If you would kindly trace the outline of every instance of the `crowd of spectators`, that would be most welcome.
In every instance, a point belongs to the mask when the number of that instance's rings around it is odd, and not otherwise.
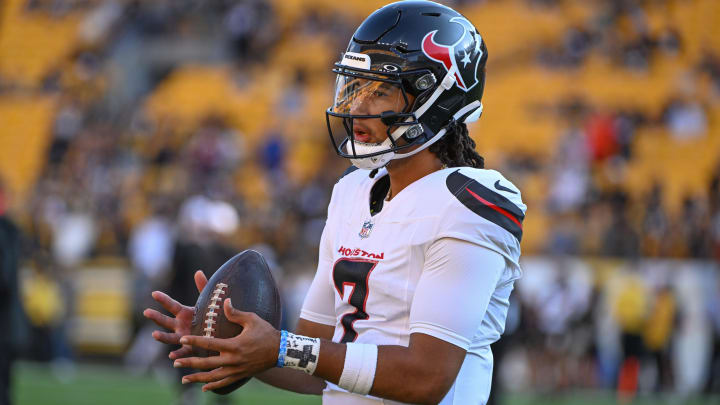
[[[59,101],[45,167],[31,196],[16,217],[26,238],[25,256],[36,271],[54,281],[62,293],[70,271],[90,259],[109,256],[124,257],[136,272],[135,315],[147,304],[151,289],[172,289],[189,303],[194,300],[189,273],[199,268],[212,271],[235,251],[253,247],[266,254],[283,288],[287,310],[296,313],[314,269],[318,243],[332,186],[347,164],[327,147],[309,156],[322,162],[310,177],[298,179],[288,158],[296,144],[281,124],[266,132],[258,144],[248,141],[242,129],[228,122],[228,116],[209,114],[195,128],[179,127],[171,121],[156,122],[149,118],[142,101],[177,65],[199,59],[232,64],[242,82],[247,72],[262,65],[280,42],[296,32],[328,34],[339,50],[357,22],[309,8],[291,31],[283,30],[271,3],[263,0],[202,2],[165,0],[149,2],[105,2],[103,15],[93,27],[100,42],[78,50],[45,77],[41,91],[58,96]],[[639,127],[664,127],[678,140],[708,136],[708,109],[719,107],[702,103],[691,95],[677,94],[655,116],[639,110],[605,108],[579,97],[556,101],[552,108],[566,128],[549,162],[534,156],[512,156],[503,162],[489,162],[490,168],[506,168],[517,176],[544,170],[550,178],[544,205],[529,208],[547,212],[553,224],[542,247],[530,254],[599,256],[635,259],[646,257],[720,260],[720,167],[711,175],[705,195],[687,195],[679,213],[671,214],[665,205],[661,180],[640,200],[618,185],[601,184],[634,158],[633,146]],[[608,320],[597,309],[602,295],[589,284],[580,292],[572,288],[572,278],[563,272],[538,301],[515,302],[519,320],[510,339],[525,349],[524,363],[532,366],[527,385],[540,389],[613,387],[628,383],[634,365],[624,360],[607,372],[604,353],[592,339],[593,328]],[[550,69],[571,69],[582,65],[591,53],[600,53],[624,70],[648,70],[657,58],[676,58],[686,40],[670,25],[658,34],[648,31],[641,1],[611,1],[585,25],[570,27],[560,42],[539,48],[534,63]],[[643,324],[667,325],[674,299],[667,287],[645,293],[654,306],[642,315],[611,314],[622,327],[621,340],[627,357],[656,362],[658,372],[651,389],[672,390],[666,350],[672,331],[643,337],[629,318],[642,316]],[[277,121],[298,112],[311,79],[299,68],[291,87],[286,88]],[[691,75],[710,77],[716,103],[720,101],[720,56],[710,48],[692,68]],[[58,1],[28,1],[27,11],[60,15],[75,8],[96,6],[94,2]],[[128,50],[144,46],[161,51],[142,67]],[[49,349],[45,357],[69,356],[65,344]],[[65,314],[60,312],[43,321],[51,331]],[[560,1],[530,1],[538,7],[560,7]],[[715,310],[715,345],[720,334]],[[326,81],[332,81],[329,59]],[[620,301],[635,293],[619,293]],[[7,92],[14,86],[1,80]],[[629,30],[621,21],[630,20]]]
[[[86,247],[57,250],[78,252],[80,260],[90,255],[126,255],[130,233],[159,206],[175,221],[184,199],[198,194],[229,203],[239,212],[243,242],[266,243],[279,251],[280,262],[299,259],[298,253],[312,251],[319,227],[314,221],[320,218],[336,171],[320,170],[308,184],[291,184],[287,181],[289,138],[282,128],[270,131],[258,147],[248,151],[242,132],[228,124],[223,116],[209,116],[196,128],[176,128],[172,122],[150,122],[137,98],[119,107],[113,99],[118,90],[111,89],[116,48],[125,41],[147,42],[159,37],[204,38],[220,39],[226,56],[240,64],[260,64],[285,33],[275,28],[271,3],[255,0],[246,2],[217,2],[199,11],[196,2],[131,2],[101,30],[110,32],[101,48],[79,50],[69,61],[47,75],[44,90],[59,95],[61,101],[55,121],[47,165],[31,202],[28,228],[38,248],[52,249],[52,230],[67,213],[85,213]],[[588,230],[584,220],[575,231],[561,225],[540,253],[550,253],[677,257],[710,257],[716,245],[707,237],[708,246],[699,246],[690,240],[673,242],[684,246],[663,248],[640,242],[640,235],[686,234],[692,240],[697,232],[716,237],[709,224],[718,222],[716,186],[709,185],[706,197],[688,195],[681,214],[671,219],[662,203],[663,186],[659,182],[644,200],[632,201],[624,189],[608,191],[596,184],[599,171],[607,171],[633,159],[633,146],[638,128],[661,125],[677,138],[708,136],[707,107],[691,96],[679,95],[667,100],[657,117],[641,111],[611,109],[589,103],[581,97],[558,101],[555,110],[566,127],[552,160],[531,165],[550,172],[546,209],[561,224],[603,212],[612,213],[613,220],[601,221],[612,226],[600,234],[636,235],[637,243],[614,243],[624,246],[622,253],[608,243],[577,245]],[[615,1],[590,20],[587,27],[571,28],[561,42],[563,58],[580,62],[591,49],[624,49],[619,44],[603,47],[595,37],[620,39],[620,17],[628,17],[637,33],[648,32],[641,2]],[[286,89],[279,107],[284,116],[303,109],[297,107],[307,86],[307,73],[298,69],[294,85]],[[129,75],[120,87],[140,87],[136,94],[146,94],[168,74],[167,62],[158,62],[142,85],[134,84]],[[710,49],[694,68],[695,75],[710,75],[714,86],[720,89],[720,61]],[[328,28],[334,35],[339,30],[311,8],[297,30],[315,32]],[[57,12],[68,7],[82,7],[82,2],[28,2],[29,11]],[[666,233],[666,229],[682,226],[689,214],[705,229]],[[670,28],[675,39],[646,41],[654,45],[641,54],[652,54],[661,43],[675,43],[679,53],[682,39]],[[329,166],[341,171],[343,162],[324,152]],[[633,210],[647,211],[646,218],[638,219]],[[514,166],[512,158],[495,166]],[[557,7],[557,2],[541,2],[543,7]],[[630,228],[620,234],[613,226]],[[312,259],[312,255],[303,254],[303,260]],[[612,60],[623,59],[610,54]]]
[[[717,272],[699,262],[681,268],[663,261],[626,262],[608,266],[601,277],[597,273],[597,264],[571,257],[530,259],[525,262],[526,279],[518,285],[518,293],[514,296],[504,339],[492,350],[500,366],[497,380],[510,391],[530,388],[542,392],[569,392],[574,390],[617,389],[619,402],[631,401],[637,395],[644,396],[672,392],[684,397],[700,393],[718,393],[720,354],[717,346],[719,329],[717,299],[720,292],[720,279]]]
[[[527,160],[520,159],[520,168],[513,168],[513,161],[507,162],[508,167],[521,172],[545,167],[550,178],[545,208],[549,212],[554,224],[542,251],[549,254],[592,255],[629,258],[658,257],[720,259],[720,238],[717,225],[720,221],[720,208],[717,182],[720,175],[720,154],[713,173],[692,173],[708,179],[704,191],[684,194],[680,210],[669,211],[663,178],[648,178],[648,191],[642,195],[631,192],[623,182],[626,167],[633,162],[639,133],[646,129],[661,129],[674,141],[689,141],[713,136],[711,128],[711,112],[720,109],[720,62],[717,51],[703,44],[703,55],[697,60],[691,60],[682,75],[676,78],[675,92],[662,102],[662,110],[649,112],[647,108],[611,107],[592,103],[580,95],[557,101],[549,108],[554,111],[565,129],[559,138],[557,149],[550,162],[527,165]],[[593,54],[620,69],[642,75],[662,61],[676,61],[684,55],[683,43],[688,42],[670,22],[656,30],[651,29],[648,7],[666,8],[676,5],[671,1],[646,2],[630,0],[599,2],[596,12],[580,24],[568,27],[559,42],[536,46],[537,63],[549,69],[580,69]],[[544,8],[561,7],[562,1],[529,1],[533,6]],[[705,82],[710,88],[705,97],[700,96]]]
[[[698,195],[688,194],[684,196],[680,211],[673,216],[668,209],[662,179],[650,177],[648,190],[643,196],[632,195],[617,177],[634,158],[634,142],[639,129],[650,127],[666,127],[671,135],[683,138],[691,132],[707,136],[707,127],[695,132],[698,121],[705,123],[707,118],[697,104],[688,104],[675,99],[669,100],[659,117],[652,117],[640,111],[603,109],[595,108],[580,98],[561,102],[557,108],[565,117],[567,128],[559,139],[557,150],[548,169],[550,180],[545,209],[557,220],[556,225],[550,232],[543,253],[558,255],[593,255],[628,258],[655,257],[710,259],[718,260],[720,244],[717,227],[720,216],[718,185],[720,178],[720,164],[713,172],[701,174],[707,180],[704,193]],[[521,162],[522,170],[527,170],[527,162]]]
[[[546,66],[557,68],[578,68],[592,53],[597,53],[609,59],[617,65],[628,69],[640,71],[647,70],[651,67],[653,58],[674,57],[682,52],[683,43],[679,33],[673,26],[665,26],[658,32],[651,31],[646,12],[639,1],[622,1],[601,2],[602,6],[592,18],[580,25],[571,26],[565,31],[560,43],[541,48],[537,54],[537,61]]]

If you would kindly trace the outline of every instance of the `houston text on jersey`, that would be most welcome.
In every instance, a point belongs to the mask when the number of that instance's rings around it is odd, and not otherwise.
[[[350,256],[363,257],[380,260],[384,259],[384,252],[379,253],[379,254],[368,252],[364,250],[357,248],[353,249],[349,248],[346,248],[342,245],[337,252],[345,256],[352,257]]]

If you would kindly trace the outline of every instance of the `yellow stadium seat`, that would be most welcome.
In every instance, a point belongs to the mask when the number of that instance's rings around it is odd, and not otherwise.
[[[51,129],[55,108],[55,102],[53,98],[45,96],[5,96],[0,98],[0,163],[0,176],[14,193],[19,203],[27,196],[40,172],[44,166],[51,134]]]
[[[655,181],[659,181],[664,186],[665,196],[665,202],[672,213],[680,209],[683,198],[687,195],[695,195],[706,196],[709,179],[709,175],[715,166],[719,163],[720,153],[720,136],[716,134],[708,134],[695,139],[681,140],[674,139],[668,131],[655,129],[638,131],[635,147],[636,157],[630,162],[625,180],[626,187],[638,197],[647,193]]]
[[[78,40],[76,33],[85,11],[73,12],[61,17],[51,17],[39,12],[28,12],[23,9],[25,1],[19,0],[7,0],[4,8],[0,14],[0,75],[24,87],[36,88],[48,72],[55,67],[76,48]]]

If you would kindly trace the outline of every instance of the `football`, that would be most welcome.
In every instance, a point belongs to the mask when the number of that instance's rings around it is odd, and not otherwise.
[[[247,250],[238,254],[226,262],[214,273],[201,293],[196,304],[191,333],[195,335],[219,338],[231,338],[236,336],[242,331],[243,327],[228,320],[225,315],[223,305],[225,299],[230,298],[234,307],[242,311],[255,313],[279,330],[281,318],[281,307],[279,291],[267,263],[261,254],[252,250]],[[228,394],[246,383],[251,378],[245,378],[225,387],[213,390],[217,394]],[[194,354],[199,357],[207,357],[219,354],[216,352],[194,347]]]

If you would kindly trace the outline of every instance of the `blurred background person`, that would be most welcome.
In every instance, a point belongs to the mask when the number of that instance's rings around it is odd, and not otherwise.
[[[6,209],[7,197],[3,182],[0,175],[0,330],[3,330],[0,334],[0,404],[11,404],[12,394],[12,374],[13,364],[19,356],[24,328],[22,308],[20,302],[18,276],[20,263],[22,259],[21,252],[21,235],[19,230],[13,222],[7,215]]]

